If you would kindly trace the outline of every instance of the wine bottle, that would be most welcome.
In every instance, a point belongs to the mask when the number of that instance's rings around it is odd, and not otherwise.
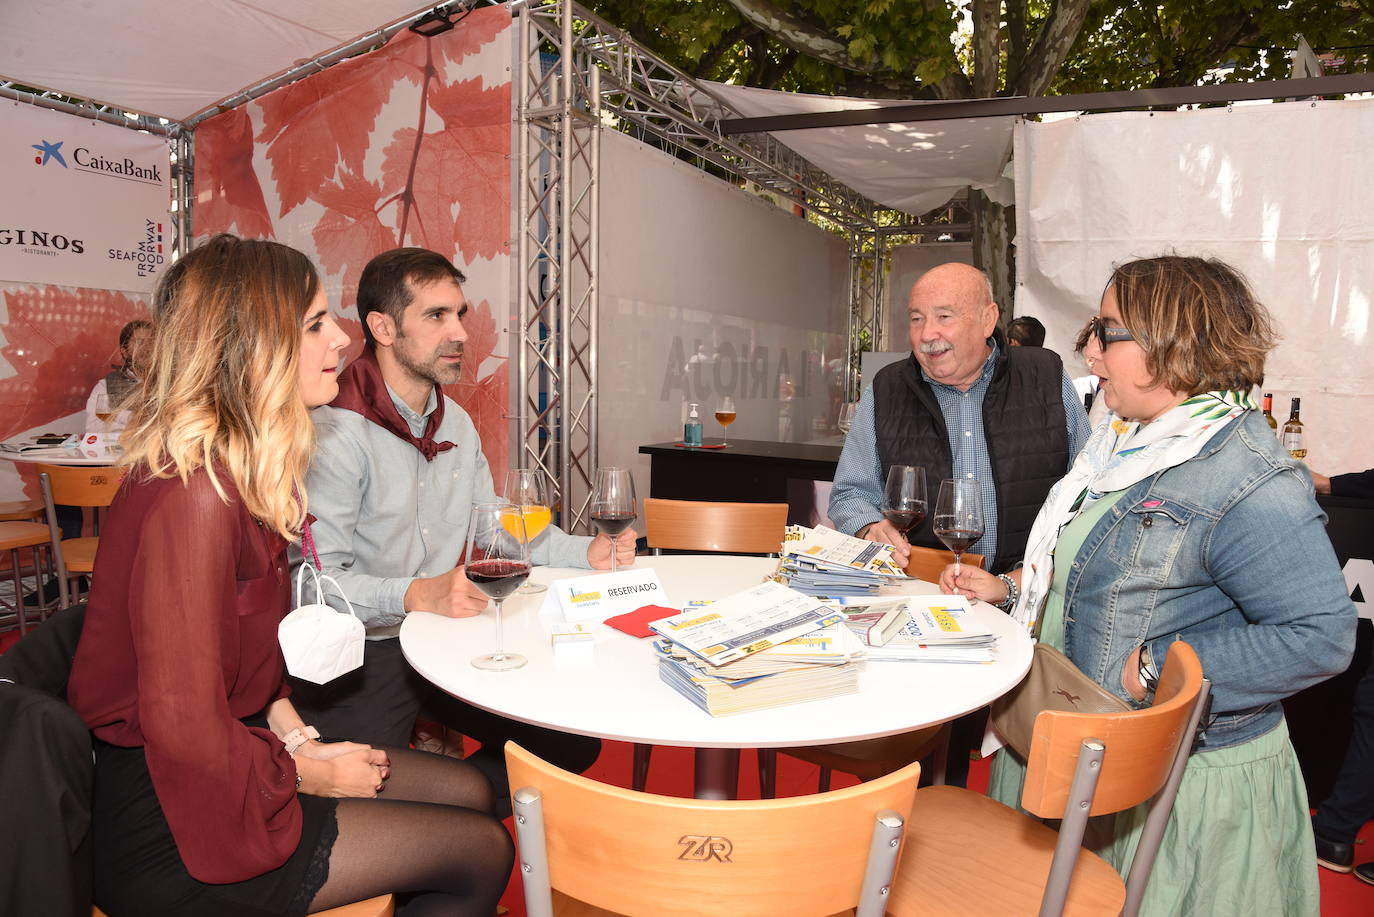
[[[1272,412],[1273,398],[1272,393],[1263,393],[1263,416],[1270,428],[1277,436],[1278,425],[1277,421]]]
[[[1289,417],[1282,429],[1281,441],[1283,446],[1294,459],[1304,460],[1307,456],[1307,450],[1305,446],[1303,425],[1300,419],[1300,398],[1294,397],[1291,401],[1291,409]]]

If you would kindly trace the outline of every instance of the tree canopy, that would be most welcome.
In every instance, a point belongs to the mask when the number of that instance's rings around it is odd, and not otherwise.
[[[1148,4],[1117,0],[643,0],[583,0],[589,8],[693,76],[759,87],[840,95],[909,98],[973,98],[1000,95],[1043,95],[1281,78],[1289,74],[1289,56],[1300,33],[1322,56],[1328,73],[1360,72],[1367,69],[1374,40],[1374,0],[1171,0]]]

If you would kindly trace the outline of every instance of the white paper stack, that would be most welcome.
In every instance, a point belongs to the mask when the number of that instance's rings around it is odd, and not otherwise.
[[[800,592],[817,597],[825,597],[876,594],[883,585],[908,579],[896,561],[893,546],[852,537],[822,526],[814,528],[793,525],[787,527],[782,547],[782,556],[773,578]]]

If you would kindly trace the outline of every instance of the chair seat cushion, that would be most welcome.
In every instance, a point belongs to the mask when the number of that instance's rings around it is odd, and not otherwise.
[[[1053,856],[1057,833],[1039,822],[982,795],[955,787],[935,786],[917,792],[889,908],[893,913],[932,915],[1004,915],[1037,913]],[[1112,866],[1090,851],[1081,850],[1064,915],[1118,914],[1125,899],[1125,883]]]
[[[7,550],[28,547],[49,542],[49,531],[46,525],[29,522],[8,521],[0,523],[0,550]]]
[[[69,573],[88,573],[92,571],[99,540],[98,536],[62,540],[62,549],[65,565]]]

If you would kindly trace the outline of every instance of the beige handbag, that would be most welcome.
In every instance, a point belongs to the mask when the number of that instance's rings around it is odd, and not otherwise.
[[[1036,642],[1031,667],[1025,678],[1009,692],[993,702],[990,708],[991,723],[999,735],[1024,759],[1028,758],[1035,719],[1042,710],[1088,713],[1115,713],[1126,712],[1132,709],[1128,704],[1099,685],[1074,665],[1065,654],[1042,642]]]

